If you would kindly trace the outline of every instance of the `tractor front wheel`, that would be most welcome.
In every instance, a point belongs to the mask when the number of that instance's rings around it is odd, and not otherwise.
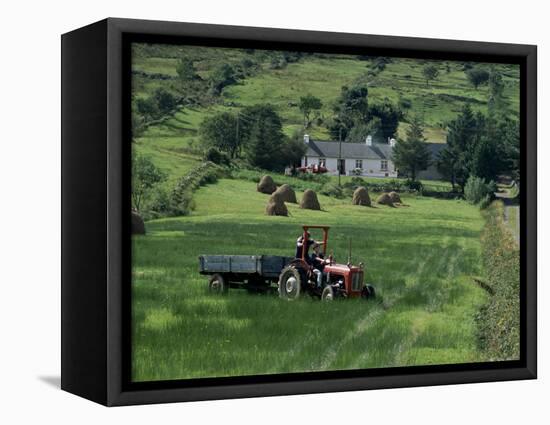
[[[286,266],[282,271],[279,277],[278,288],[280,297],[289,300],[294,300],[299,298],[301,291],[303,278],[299,270],[293,266]]]
[[[375,290],[373,286],[369,284],[368,284],[364,286],[361,293],[361,297],[364,299],[368,299],[375,298]]]
[[[215,273],[211,276],[209,280],[209,290],[211,293],[220,294],[226,294],[228,291],[228,283],[226,282],[224,277],[220,274]]]

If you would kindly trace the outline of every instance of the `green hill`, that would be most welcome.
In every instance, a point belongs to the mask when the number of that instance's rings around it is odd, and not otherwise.
[[[359,83],[367,85],[369,90],[369,104],[379,103],[387,99],[402,108],[405,117],[397,132],[402,135],[407,126],[407,117],[414,113],[420,115],[426,123],[426,137],[433,142],[445,142],[445,124],[453,119],[464,104],[469,103],[472,109],[486,112],[489,93],[487,84],[475,89],[466,76],[463,62],[431,61],[395,58],[380,72],[376,67],[376,59],[345,55],[311,54],[286,59],[284,54],[270,51],[159,45],[136,45],[133,56],[133,100],[149,98],[160,86],[179,97],[190,95],[181,87],[177,71],[178,62],[182,57],[191,60],[200,79],[208,79],[219,64],[227,63],[240,71],[237,82],[224,87],[219,96],[208,95],[205,90],[193,93],[195,101],[179,107],[147,127],[143,133],[134,138],[136,150],[152,155],[154,161],[172,177],[179,177],[197,163],[201,149],[198,133],[199,125],[206,116],[218,111],[237,111],[242,107],[259,103],[271,103],[283,119],[284,132],[289,135],[303,127],[303,118],[297,104],[301,96],[311,94],[321,99],[323,103],[319,118],[308,131],[314,139],[331,139],[325,124],[332,115],[332,107],[344,86]],[[506,111],[516,115],[519,108],[519,68],[511,65],[490,65],[495,67],[503,78],[504,86],[503,98]],[[428,63],[435,64],[439,70],[439,77],[428,84],[422,74],[422,69]],[[479,64],[478,67],[489,69],[490,64]]]

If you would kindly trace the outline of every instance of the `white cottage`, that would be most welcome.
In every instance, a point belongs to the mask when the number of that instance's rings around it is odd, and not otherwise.
[[[356,175],[376,177],[397,177],[397,171],[391,159],[391,154],[396,142],[395,139],[391,139],[386,143],[377,143],[373,142],[372,137],[368,136],[364,143],[357,143],[330,141],[314,141],[310,139],[309,135],[304,135],[304,142],[307,146],[307,151],[301,162],[301,167],[318,166],[323,166],[327,169],[329,174],[338,175],[338,170],[341,170],[342,175]]]

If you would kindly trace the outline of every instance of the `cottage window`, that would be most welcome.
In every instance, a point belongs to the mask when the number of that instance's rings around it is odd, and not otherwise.
[[[304,166],[307,167],[308,163],[308,158],[306,155],[304,158]]]
[[[381,160],[381,170],[383,171],[387,171],[388,169],[388,161],[386,160]]]
[[[326,163],[326,158],[324,158],[320,157],[318,163],[319,166],[322,167],[320,166],[324,167]]]
[[[356,160],[355,164],[355,168],[357,169],[361,169],[363,168],[363,164],[362,160]]]

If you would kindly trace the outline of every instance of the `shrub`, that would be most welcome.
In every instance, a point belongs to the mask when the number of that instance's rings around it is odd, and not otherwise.
[[[210,148],[206,150],[203,157],[205,161],[209,161],[215,164],[222,165],[230,165],[230,160],[229,156],[225,153],[214,147],[210,147]]]
[[[400,98],[398,104],[401,109],[410,109],[412,106],[412,102],[410,99],[406,98]]]
[[[302,180],[315,182],[319,183],[324,184],[328,183],[330,180],[329,176],[323,174],[303,173],[299,173],[296,177]]]
[[[503,222],[503,202],[494,202],[485,212],[486,223],[481,235],[482,260],[486,276],[487,283],[494,293],[480,312],[477,321],[480,333],[481,348],[485,349],[490,360],[504,360],[519,359],[520,343],[520,311],[519,307],[520,299],[520,274],[519,249]]]
[[[407,180],[405,184],[408,189],[413,191],[422,192],[423,190],[423,186],[421,182],[419,181],[411,180]]]
[[[486,195],[479,203],[479,208],[482,209],[486,209],[490,205],[492,201],[492,197],[490,195]]]
[[[323,195],[336,198],[341,199],[345,197],[345,194],[343,188],[337,185],[332,183],[328,183],[323,186],[320,192]]]
[[[479,204],[486,198],[488,197],[491,199],[496,189],[496,184],[492,181],[488,183],[483,179],[479,177],[475,176],[470,176],[467,181],[464,188],[464,195],[466,200],[474,205]]]

